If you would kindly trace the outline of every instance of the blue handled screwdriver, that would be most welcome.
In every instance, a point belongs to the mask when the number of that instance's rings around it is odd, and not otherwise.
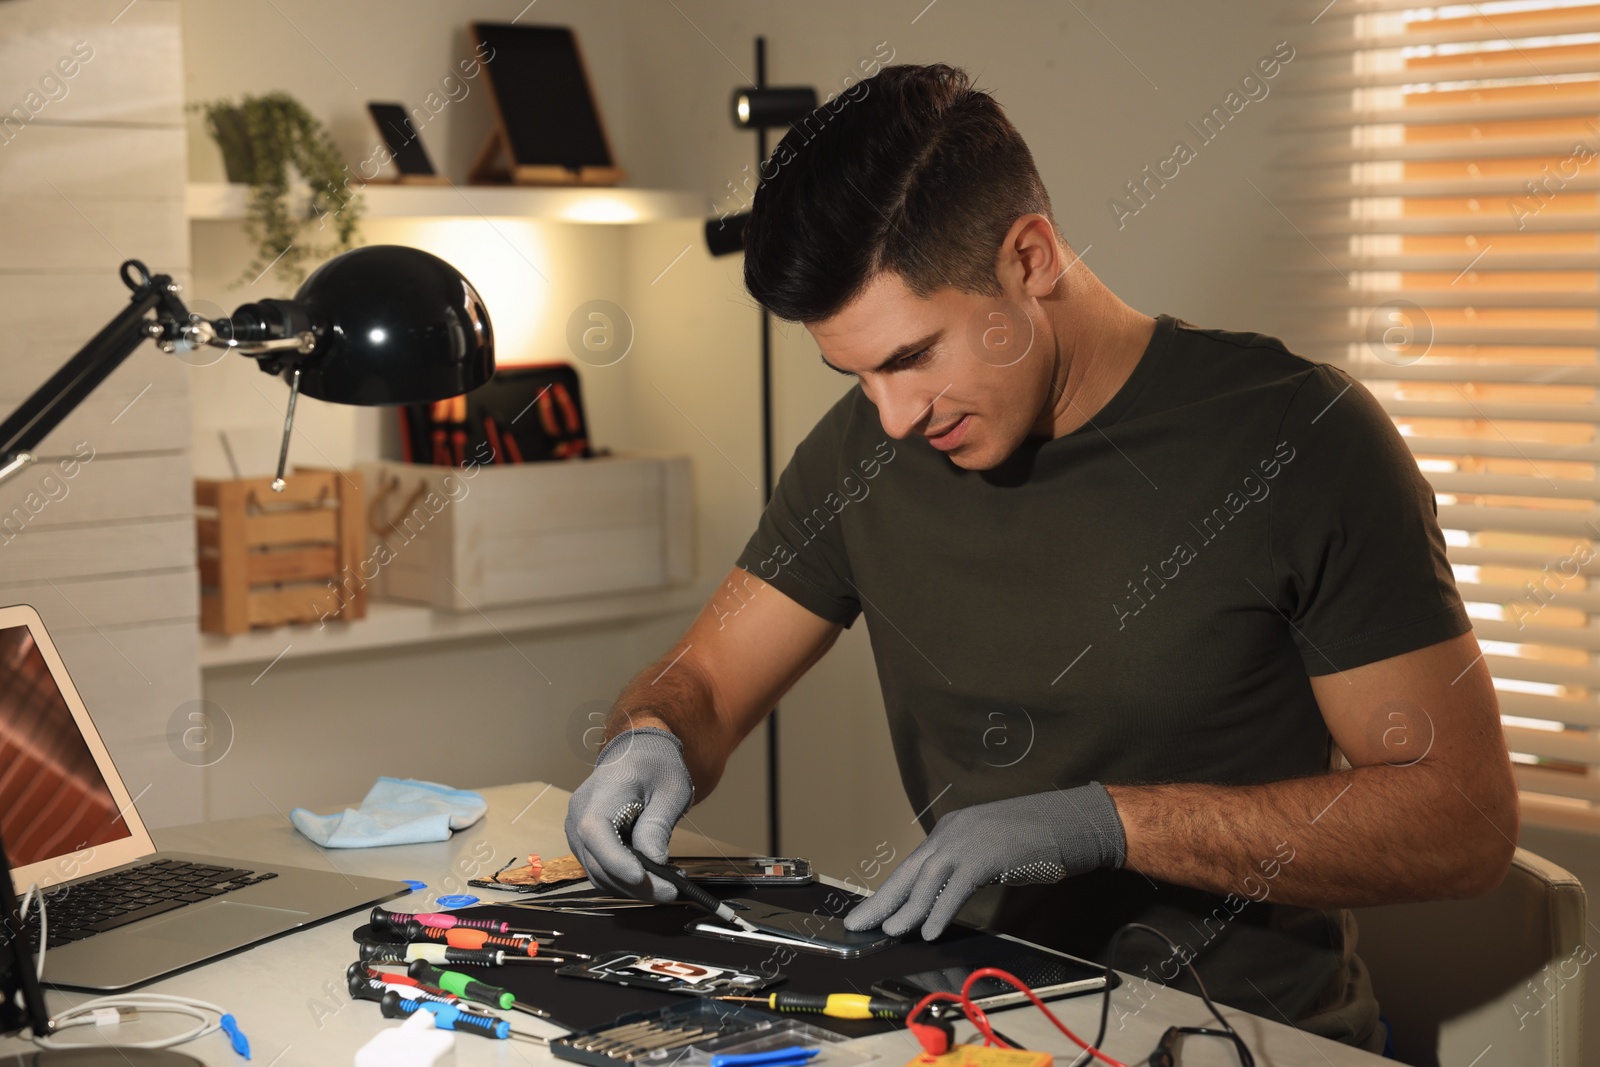
[[[385,993],[380,1003],[380,1011],[385,1018],[404,1019],[421,1010],[430,1011],[434,1016],[435,1025],[439,1029],[470,1032],[498,1040],[514,1038],[548,1046],[548,1039],[512,1030],[505,1020],[466,1011],[454,1005],[430,1001],[403,998],[398,992],[391,990]]]

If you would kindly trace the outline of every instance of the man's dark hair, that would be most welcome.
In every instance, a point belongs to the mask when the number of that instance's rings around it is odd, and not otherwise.
[[[763,169],[744,234],[746,288],[757,300],[781,319],[814,323],[838,313],[876,275],[887,270],[901,277],[911,291],[924,298],[943,286],[984,295],[1000,295],[995,269],[1002,240],[1016,219],[1030,212],[1052,217],[1049,199],[1026,143],[991,96],[973,87],[965,71],[946,65],[892,65],[829,101],[788,131]]]

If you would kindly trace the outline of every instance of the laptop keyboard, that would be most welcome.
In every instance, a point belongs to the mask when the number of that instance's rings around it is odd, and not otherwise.
[[[48,924],[48,949],[80,940],[276,877],[276,872],[261,872],[168,859],[150,862],[56,888],[45,893]],[[38,952],[39,925],[31,911],[24,930],[31,949]]]

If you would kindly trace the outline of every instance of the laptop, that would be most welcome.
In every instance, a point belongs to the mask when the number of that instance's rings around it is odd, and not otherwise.
[[[48,929],[42,945],[37,907],[31,909],[21,931],[24,948],[44,953],[46,985],[105,992],[125,989],[320,921],[408,893],[406,882],[198,854],[157,851],[132,799],[36,610],[26,605],[0,608],[0,836],[11,865],[11,886],[19,898],[34,884],[44,892]]]

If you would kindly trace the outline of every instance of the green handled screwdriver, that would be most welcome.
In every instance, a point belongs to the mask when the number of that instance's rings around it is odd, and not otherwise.
[[[438,969],[422,959],[410,963],[406,973],[417,981],[443,989],[464,999],[494,1006],[503,1010],[513,1008],[544,1019],[552,1019],[549,1012],[516,1000],[511,992],[500,987],[485,983],[461,972]]]

